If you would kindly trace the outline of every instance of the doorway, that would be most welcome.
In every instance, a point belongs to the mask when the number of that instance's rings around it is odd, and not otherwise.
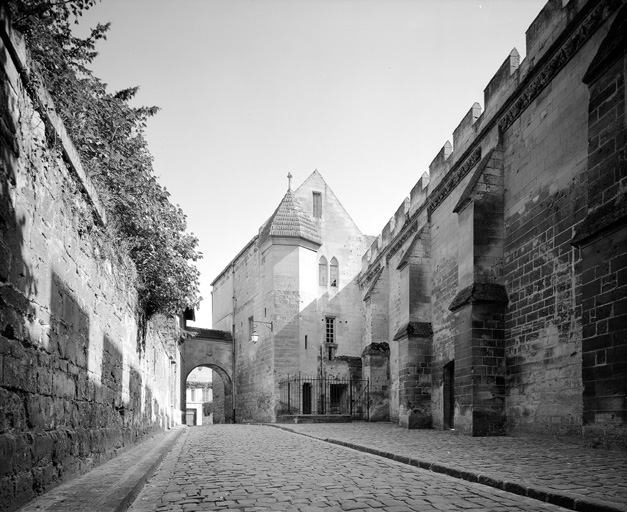
[[[454,383],[454,361],[452,361],[443,367],[443,429],[454,429],[455,388]]]
[[[302,414],[312,414],[312,387],[311,383],[303,383],[302,388]]]
[[[347,401],[347,384],[330,384],[330,414],[345,414],[348,412]]]

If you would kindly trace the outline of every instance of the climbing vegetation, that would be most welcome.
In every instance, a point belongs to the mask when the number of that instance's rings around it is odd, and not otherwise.
[[[93,223],[87,229],[97,235],[113,240],[116,250],[128,254],[137,268],[138,311],[141,325],[156,313],[175,314],[197,305],[200,300],[198,293],[199,273],[194,263],[202,256],[197,249],[198,239],[186,231],[186,218],[180,207],[171,203],[166,189],[158,183],[152,167],[153,160],[144,136],[147,120],[159,110],[155,107],[132,107],[129,103],[139,88],[134,87],[115,92],[108,91],[106,86],[89,68],[97,54],[95,44],[105,38],[110,24],[98,24],[86,38],[75,37],[71,27],[98,0],[9,0],[13,26],[24,35],[35,68],[53,99],[57,112],[61,117],[80,155],[83,166],[97,188],[107,212],[107,226],[102,228]]]

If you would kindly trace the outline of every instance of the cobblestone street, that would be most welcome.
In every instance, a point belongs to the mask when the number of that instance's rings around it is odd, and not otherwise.
[[[379,510],[390,512],[413,511],[501,511],[505,510],[558,511],[562,508],[479,484],[468,482],[274,428],[257,425],[217,425],[190,428],[184,433],[129,510],[137,512],[159,511],[232,510],[252,511],[267,510],[305,511],[323,509],[330,511]]]
[[[557,504],[577,509],[572,503],[577,500],[586,500],[589,506],[595,506],[604,510],[611,505],[617,510],[627,510],[627,459],[624,452],[588,448],[582,441],[575,438],[539,437],[479,437],[459,436],[449,431],[430,429],[407,430],[390,423],[378,423],[357,422],[338,424],[289,424],[276,426],[308,436],[360,449],[372,453],[381,453],[388,457],[410,458],[420,462],[421,467],[432,467],[447,474],[455,475],[464,473],[482,478],[485,483],[517,493],[533,492],[535,497],[543,498],[539,494],[552,494],[560,500]]]

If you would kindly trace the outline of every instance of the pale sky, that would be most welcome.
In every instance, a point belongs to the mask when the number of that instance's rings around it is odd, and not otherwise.
[[[113,90],[139,85],[138,104],[161,107],[161,112],[148,123],[147,138],[158,177],[187,215],[189,231],[198,236],[204,257],[199,263],[202,301],[195,326],[211,327],[211,282],[254,235],[278,205],[286,190],[288,172],[293,173],[295,189],[317,168],[364,234],[378,235],[431,162],[475,101],[483,105],[483,90],[514,46],[525,57],[525,32],[547,0],[103,0],[81,18],[81,26],[95,26],[96,22],[113,22],[107,41],[100,43],[93,71]]]

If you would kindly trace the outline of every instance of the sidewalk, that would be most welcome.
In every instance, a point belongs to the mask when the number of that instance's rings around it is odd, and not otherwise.
[[[59,486],[30,502],[19,510],[23,512],[84,512],[88,511],[107,512],[120,512],[126,510],[137,496],[148,479],[158,467],[179,436],[186,431],[188,427],[177,427],[169,431],[146,440],[113,459],[81,476]]]
[[[470,481],[476,482],[578,511],[627,512],[627,453],[591,449],[572,442],[550,438],[474,437],[461,436],[449,431],[427,430],[407,430],[390,423],[359,423],[336,424],[272,424],[275,427],[388,458],[404,463]]]

